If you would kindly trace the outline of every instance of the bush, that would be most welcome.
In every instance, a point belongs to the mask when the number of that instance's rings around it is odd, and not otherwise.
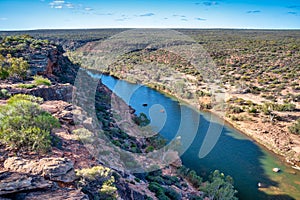
[[[43,78],[42,76],[34,76],[33,79],[34,77],[34,81],[35,85],[43,85],[50,86],[51,85],[51,81],[47,78]]]
[[[0,141],[12,147],[15,147],[19,149],[23,148],[29,150],[46,151],[50,149],[51,143],[51,138],[50,133],[52,128],[59,127],[60,125],[57,119],[50,114],[42,110],[37,103],[22,99],[17,99],[15,96],[10,99],[8,104],[0,107]]]
[[[5,99],[11,96],[11,95],[8,90],[4,89],[1,89],[0,92],[0,99]]]
[[[20,88],[31,89],[36,87],[36,85],[34,84],[18,84],[17,87]]]
[[[150,145],[150,146],[147,147],[145,151],[147,153],[152,152],[156,149],[154,147]]]
[[[14,77],[24,79],[27,75],[27,71],[29,67],[29,64],[21,57],[22,58],[17,58],[13,57],[9,54],[8,54],[5,59],[0,59],[2,60],[0,64],[2,65],[0,69],[0,77],[1,79],[5,79],[9,77]]]
[[[181,199],[181,195],[177,193],[174,189],[170,188],[167,188],[165,191],[165,195],[169,197],[170,199],[175,200],[180,200]]]
[[[291,126],[289,128],[290,133],[300,135],[300,119],[299,119],[295,122],[297,123],[295,123]]]
[[[21,94],[17,94],[13,96],[6,102],[9,104],[13,104],[11,103],[17,102],[21,100],[24,100],[29,101],[35,103],[42,104],[43,102],[43,98],[39,97],[31,96],[33,95]]]
[[[208,183],[207,181],[204,187],[199,188],[203,191],[203,196],[204,198],[208,197],[209,199],[222,200],[237,200],[237,196],[236,198],[235,196],[237,192],[234,188],[233,184],[233,180],[230,176],[226,176],[222,173],[221,173],[217,170],[216,170],[210,175]]]

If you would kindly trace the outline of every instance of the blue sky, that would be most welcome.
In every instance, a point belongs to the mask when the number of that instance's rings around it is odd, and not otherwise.
[[[270,29],[300,29],[300,0],[187,0],[183,1],[175,0],[151,0],[147,1],[137,0],[113,0],[107,1],[95,0],[17,0],[0,0],[0,30],[20,30],[43,29],[90,28],[195,28],[247,28]]]

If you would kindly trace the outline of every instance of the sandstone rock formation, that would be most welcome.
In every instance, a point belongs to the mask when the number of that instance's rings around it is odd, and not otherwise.
[[[44,158],[38,161],[35,161],[23,159],[19,157],[9,157],[4,163],[4,168],[8,170],[17,172],[28,173],[36,175],[41,175],[50,180],[68,183],[73,182],[76,178],[74,170],[72,161],[68,159],[64,158]]]

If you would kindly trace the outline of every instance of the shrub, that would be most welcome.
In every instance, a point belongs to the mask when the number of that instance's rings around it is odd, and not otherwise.
[[[10,99],[8,104],[0,107],[0,141],[12,147],[28,149],[29,150],[45,151],[49,150],[51,143],[51,138],[50,133],[52,128],[59,127],[59,121],[50,114],[42,110],[41,109],[38,104],[30,101],[21,99],[17,100],[13,100]]]
[[[18,84],[17,87],[20,88],[32,89],[33,88],[37,86],[34,84]]]
[[[141,112],[139,116],[135,116],[133,119],[133,120],[137,125],[142,126],[148,126],[146,125],[150,124],[150,120],[147,118],[146,114],[142,113]]]
[[[13,57],[9,54],[8,54],[4,63],[4,68],[3,66],[0,70],[0,75],[2,79],[5,79],[9,77],[14,77],[23,79],[26,77],[28,68],[29,68],[29,64],[21,57],[22,58],[17,58]]]
[[[96,180],[97,177],[102,177],[104,178],[110,176],[110,172],[111,172],[110,168],[105,167],[101,165],[97,166],[95,166],[91,168],[87,168],[79,170],[76,173],[76,175],[81,177],[85,179],[92,180]]]
[[[21,94],[17,94],[13,96],[8,100],[8,102],[6,103],[11,104],[15,102],[19,102],[17,101],[24,100],[29,101],[35,103],[42,104],[43,102],[43,98],[39,97],[31,96],[33,95]]]
[[[43,85],[50,86],[51,85],[51,81],[47,78],[45,78],[41,76],[34,76],[33,79],[34,77],[34,81],[35,85]]]
[[[170,199],[175,200],[180,200],[181,199],[181,195],[179,194],[173,189],[169,187],[169,189],[168,187],[165,191],[165,195],[169,197]]]
[[[295,123],[291,126],[288,128],[290,132],[290,133],[300,135],[300,118],[295,122],[297,123]]]
[[[209,199],[222,200],[237,200],[237,196],[236,198],[235,196],[237,192],[234,188],[233,184],[233,180],[230,176],[226,176],[222,173],[221,173],[217,170],[216,170],[210,175],[209,180],[201,189],[203,191],[204,195],[204,197],[208,197]]]
[[[0,99],[5,99],[11,96],[11,95],[8,90],[4,89],[1,89],[0,92]]]
[[[154,147],[150,145],[150,146],[147,147],[145,151],[147,153],[154,151],[156,149]]]

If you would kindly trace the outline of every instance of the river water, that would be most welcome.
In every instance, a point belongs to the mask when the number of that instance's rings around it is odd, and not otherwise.
[[[200,112],[176,100],[150,88],[136,84],[132,84],[122,80],[118,80],[110,76],[95,74],[90,74],[95,78],[101,79],[103,83],[121,98],[128,99],[128,93],[130,97],[129,105],[136,110],[136,114],[145,113],[151,120],[151,127],[162,135],[168,140],[172,140],[179,130],[179,126],[183,123],[185,128],[179,134],[182,140],[192,140],[191,144],[181,157],[184,165],[194,170],[202,176],[207,177],[209,173],[217,169],[224,173],[233,177],[235,187],[238,191],[238,195],[239,199],[247,200],[270,199],[300,199],[300,171],[294,169],[284,163],[281,159],[257,144],[252,140],[230,126],[225,124],[224,126],[216,120],[212,123],[210,113]],[[207,156],[201,159],[198,155],[209,126],[214,127],[217,129],[221,127],[221,134],[216,144]],[[273,167],[278,167],[282,170],[279,174],[272,171]],[[258,189],[258,183],[262,183],[266,187]]]

